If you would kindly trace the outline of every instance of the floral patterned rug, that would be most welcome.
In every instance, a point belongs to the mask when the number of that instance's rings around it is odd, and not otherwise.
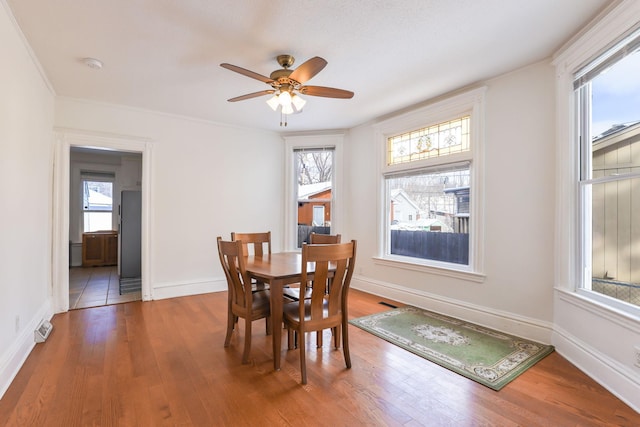
[[[499,390],[544,357],[554,351],[554,347],[503,333],[457,319],[414,307],[408,306],[351,320],[350,323],[379,337],[492,389]]]

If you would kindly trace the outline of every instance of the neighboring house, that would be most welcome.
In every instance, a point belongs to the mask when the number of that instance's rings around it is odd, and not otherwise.
[[[454,219],[453,224],[454,232],[459,233],[469,233],[469,198],[470,190],[468,186],[462,187],[452,188],[444,190],[444,194],[454,194],[456,202],[455,211],[453,215]]]
[[[298,225],[319,226],[331,225],[331,207],[332,191],[331,182],[317,183],[299,186],[298,191]]]
[[[637,178],[610,185],[604,184],[594,187],[592,194],[593,215],[592,266],[592,277],[630,283],[640,283],[640,235],[636,229],[638,225],[638,202],[631,197],[633,187],[640,185]],[[594,178],[627,172],[631,169],[640,168],[640,120],[629,123],[616,125],[593,138],[592,151],[592,165]],[[607,224],[617,224],[617,227],[607,227]]]
[[[408,195],[403,189],[396,189],[391,192],[390,220],[392,224],[411,222],[420,219],[420,208]]]
[[[453,205],[450,200],[450,196],[441,194],[429,197],[429,213],[422,210],[414,200],[402,189],[396,189],[391,192],[391,203],[390,210],[391,222],[393,229],[436,231],[450,232],[454,231],[452,218],[454,217]]]

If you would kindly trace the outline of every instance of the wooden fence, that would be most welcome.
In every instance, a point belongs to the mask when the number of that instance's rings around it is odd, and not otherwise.
[[[467,265],[469,261],[469,234],[463,233],[429,232],[423,231],[391,230],[391,254],[439,261]]]

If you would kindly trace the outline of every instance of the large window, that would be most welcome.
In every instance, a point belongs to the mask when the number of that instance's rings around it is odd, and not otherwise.
[[[333,195],[333,179],[334,147],[325,147],[323,148],[307,148],[294,150],[294,165],[297,194],[297,247],[301,249],[302,243],[308,242],[308,237],[311,232],[322,234],[331,234],[331,218]]]
[[[114,176],[110,174],[93,174],[82,173],[83,227],[83,232],[89,232],[107,230],[112,230],[113,226],[113,190]]]
[[[581,271],[578,291],[616,307],[636,311],[640,304],[640,82],[640,31],[637,31],[577,72],[574,77],[577,105],[578,151],[580,168],[579,177],[581,248]]]
[[[478,178],[481,166],[481,111],[484,90],[477,90],[425,108],[408,116],[383,123],[380,128],[385,153],[381,172],[384,198],[381,217],[383,231],[381,260],[421,266],[439,271],[481,272],[479,224],[480,185]]]

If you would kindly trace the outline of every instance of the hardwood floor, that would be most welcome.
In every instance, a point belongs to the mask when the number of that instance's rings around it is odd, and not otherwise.
[[[283,341],[282,370],[278,372],[272,370],[271,338],[259,324],[254,325],[250,365],[241,365],[243,327],[233,335],[231,347],[224,349],[227,296],[225,292],[148,302],[135,302],[72,311],[54,316],[52,333],[46,342],[37,345],[0,402],[0,426],[271,426],[618,426],[640,426],[640,415],[574,367],[557,353],[552,353],[498,392],[491,390],[350,325],[351,370],[346,369],[341,351],[331,350],[327,331],[322,349],[315,351],[315,335],[308,335],[308,386],[300,385],[298,350],[287,350]],[[379,301],[394,302],[357,291],[350,291],[350,318],[389,309]]]

